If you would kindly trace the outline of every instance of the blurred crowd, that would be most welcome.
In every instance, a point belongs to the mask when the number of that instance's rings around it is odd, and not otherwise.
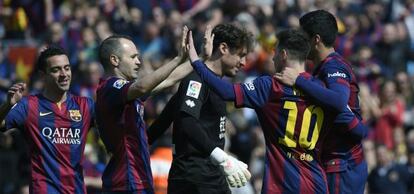
[[[176,55],[182,26],[186,23],[192,31],[197,45],[201,46],[204,30],[208,24],[215,26],[220,23],[232,22],[243,26],[253,33],[257,41],[253,52],[248,55],[248,63],[234,81],[243,82],[253,79],[271,67],[272,52],[277,40],[274,35],[282,29],[298,27],[300,15],[316,9],[325,9],[337,16],[339,32],[335,47],[338,52],[351,62],[359,81],[360,93],[360,104],[363,114],[364,122],[370,129],[368,137],[364,142],[364,149],[369,168],[367,193],[414,193],[414,83],[414,20],[414,0],[98,0],[0,0],[0,102],[5,101],[7,90],[11,84],[20,81],[29,82],[29,93],[35,93],[42,89],[42,81],[36,73],[34,66],[37,54],[45,45],[56,44],[64,48],[68,53],[72,68],[73,77],[71,91],[76,94],[94,98],[99,78],[103,76],[103,69],[98,61],[97,50],[100,42],[111,34],[122,34],[131,36],[141,53],[143,62],[142,74],[148,74]],[[248,164],[253,176],[250,186],[234,190],[234,193],[256,193],[260,191],[264,165],[265,146],[262,132],[253,110],[243,109],[235,109],[232,104],[228,104],[227,143],[225,147],[242,161]],[[28,191],[29,167],[28,150],[23,138],[17,130],[0,135],[0,193],[23,193]],[[89,193],[97,193],[101,184],[100,179],[108,157],[96,130],[91,130],[85,151],[85,178]],[[171,152],[171,131],[151,146],[153,175],[157,193],[165,193],[169,166],[172,159]],[[177,88],[173,87],[146,101],[145,117],[148,125],[156,118]],[[308,64],[309,72],[316,64]]]

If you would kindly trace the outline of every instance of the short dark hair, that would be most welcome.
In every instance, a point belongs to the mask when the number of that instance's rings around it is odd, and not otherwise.
[[[300,61],[306,61],[307,56],[309,53],[311,48],[310,45],[308,36],[301,30],[293,29],[287,29],[289,30],[284,30],[278,33],[277,36],[278,42],[278,46],[276,46],[280,49],[285,49],[288,53],[290,58],[299,60]]]
[[[124,35],[112,35],[110,36],[104,40],[102,42],[99,47],[99,58],[100,62],[103,66],[105,70],[108,70],[111,65],[110,62],[109,58],[111,54],[116,54],[114,55],[120,56],[122,52],[121,47],[120,39],[126,39],[132,41],[132,38],[128,36]]]
[[[323,10],[318,10],[307,13],[300,18],[300,25],[303,30],[311,37],[315,36],[317,33],[321,38],[321,40],[323,44],[327,47],[333,47],[333,46],[335,42],[338,31],[338,28],[337,23],[335,18],[332,14],[327,11]]]
[[[248,51],[252,49],[253,41],[253,35],[244,28],[235,26],[236,25],[230,24],[220,24],[216,26],[215,26],[212,32],[215,35],[213,43],[213,52],[215,52],[218,48],[220,44],[224,42],[225,43],[232,49],[238,50],[243,48],[246,47]]]
[[[68,56],[64,49],[60,47],[57,45],[49,45],[45,50],[41,51],[36,63],[36,69],[39,71],[46,72],[47,64],[47,60],[51,57],[59,55],[63,55]]]

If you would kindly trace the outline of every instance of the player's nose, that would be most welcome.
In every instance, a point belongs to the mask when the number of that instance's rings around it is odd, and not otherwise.
[[[242,57],[244,58],[241,58],[240,63],[240,67],[244,67],[246,64],[246,57]]]

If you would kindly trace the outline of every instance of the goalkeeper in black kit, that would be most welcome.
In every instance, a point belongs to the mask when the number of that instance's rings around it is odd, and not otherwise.
[[[168,194],[175,194],[189,193],[194,194],[198,193],[203,194],[230,194],[229,184],[232,187],[243,187],[249,180],[251,175],[247,169],[247,165],[224,152],[223,149],[225,143],[226,109],[225,102],[212,90],[206,85],[194,71],[181,81],[179,88],[176,94],[172,97],[159,117],[148,130],[150,144],[168,128],[173,121],[173,160],[168,179]],[[207,30],[205,37],[205,44],[212,43],[212,50],[211,57],[205,62],[211,71],[219,76],[228,76],[233,77],[246,62],[246,56],[252,41],[251,34],[241,28],[228,24],[220,24],[212,30],[213,35],[211,35],[211,30]]]

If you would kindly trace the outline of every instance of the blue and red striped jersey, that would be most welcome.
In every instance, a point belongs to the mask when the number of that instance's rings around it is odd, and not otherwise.
[[[97,123],[101,137],[107,149],[112,155],[108,164],[106,167],[102,178],[104,191],[134,191],[153,188],[153,183],[150,165],[150,158],[146,127],[143,117],[144,111],[143,98],[128,101],[127,98],[128,89],[132,83],[126,80],[114,77],[111,77],[105,80],[101,80],[97,90],[96,111]]]
[[[327,135],[327,139],[324,143],[322,154],[322,161],[326,171],[329,172],[339,172],[345,170],[348,165],[356,165],[363,161],[364,159],[361,140],[353,138],[352,136],[343,134],[341,128],[347,127],[334,122],[335,124]],[[349,93],[348,106],[359,120],[362,120],[358,95],[359,89],[356,78],[353,72],[351,65],[337,53],[333,52],[324,60],[321,63],[314,72],[313,75],[324,82],[329,89],[330,85],[339,84],[349,89]],[[335,120],[345,120],[340,116]]]
[[[270,76],[262,76],[253,81],[242,84],[235,84],[234,89],[236,97],[236,106],[253,108],[256,112],[264,133],[266,145],[266,153],[265,172],[262,190],[262,193],[274,194],[275,193],[328,193],[325,173],[322,167],[317,160],[319,156],[319,142],[323,137],[333,120],[330,115],[332,115],[321,108],[312,104],[303,96],[301,91],[289,86],[283,85]]]
[[[67,94],[67,100],[59,105],[49,100],[42,95],[38,94],[22,98],[10,111],[6,118],[6,125],[7,129],[16,128],[23,130],[24,135],[29,145],[31,161],[31,176],[30,193],[86,193],[83,176],[83,168],[82,163],[87,133],[93,120],[94,110],[94,105],[93,100],[85,97],[80,97]]]

